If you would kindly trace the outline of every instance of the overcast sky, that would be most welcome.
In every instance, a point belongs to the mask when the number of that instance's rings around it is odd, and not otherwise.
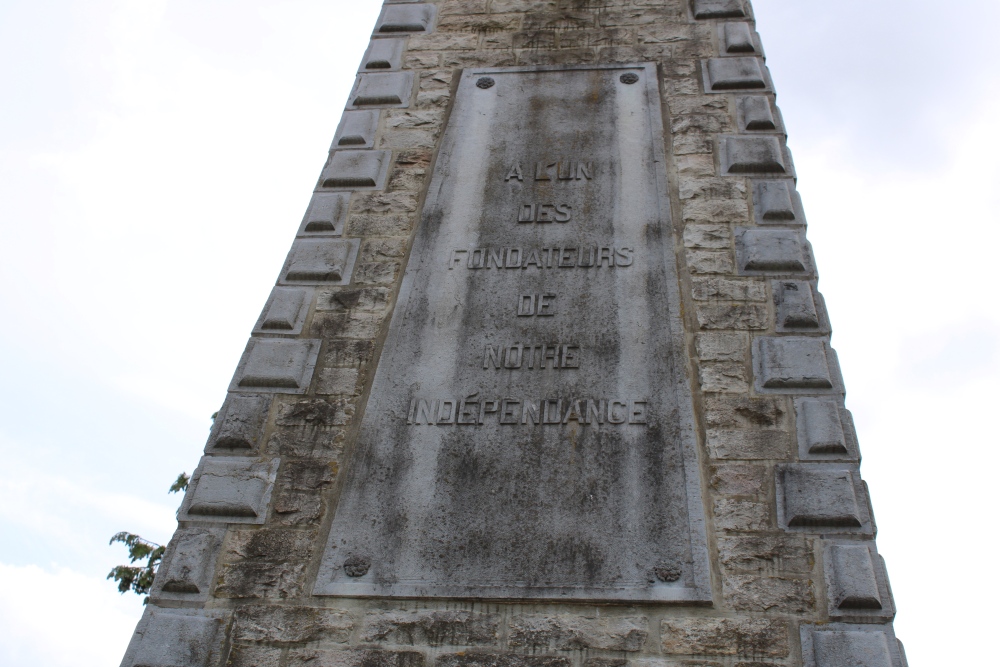
[[[117,664],[141,610],[138,597],[120,597],[104,574],[124,557],[124,548],[106,545],[113,532],[131,529],[159,542],[169,539],[179,498],[165,492],[179,471],[192,471],[242,349],[296,230],[380,6],[371,0],[86,0],[0,0],[0,276],[7,288],[0,290],[0,455],[0,663],[9,667],[94,667]],[[756,0],[758,24],[790,137],[817,262],[859,435],[884,555],[899,608],[896,625],[913,667],[937,664],[996,664],[993,637],[1000,586],[994,576],[997,449],[1000,299],[994,286],[1000,219],[1000,74],[994,47],[1000,2],[980,0],[951,5],[925,0]]]

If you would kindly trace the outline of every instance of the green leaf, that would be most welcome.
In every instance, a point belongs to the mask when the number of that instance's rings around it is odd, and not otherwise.
[[[190,479],[186,472],[182,472],[171,486],[168,492],[174,493],[185,490],[187,489]]]

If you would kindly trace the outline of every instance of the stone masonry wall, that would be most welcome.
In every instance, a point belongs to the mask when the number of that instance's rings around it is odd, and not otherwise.
[[[123,666],[342,667],[718,667],[906,665],[891,627],[894,609],[883,564],[874,546],[875,527],[858,467],[860,459],[810,251],[792,162],[749,5],[739,0],[406,0],[386,3],[330,157],[278,283],[254,332],[179,515],[180,523]],[[714,601],[711,606],[545,604],[315,597],[311,594],[342,467],[348,464],[375,365],[384,339],[459,71],[466,67],[655,62],[661,78],[671,203],[697,423]]]

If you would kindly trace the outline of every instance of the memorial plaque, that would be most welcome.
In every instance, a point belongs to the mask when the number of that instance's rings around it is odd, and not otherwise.
[[[319,595],[710,602],[706,543],[668,198],[657,73],[653,65],[466,70],[461,76],[394,315],[350,462],[346,468],[315,590]]]

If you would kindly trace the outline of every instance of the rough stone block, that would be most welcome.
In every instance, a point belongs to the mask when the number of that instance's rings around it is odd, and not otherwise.
[[[331,150],[373,148],[380,116],[380,111],[376,109],[366,109],[344,112],[331,145]]]
[[[494,645],[498,643],[500,634],[500,619],[498,615],[465,611],[417,611],[407,612],[398,611],[394,612],[375,612],[366,614],[361,634],[361,642],[387,642],[393,644],[427,645],[434,646],[471,646]]]
[[[719,333],[706,333],[698,334],[696,338],[696,347],[699,359],[703,361],[722,361],[745,362],[748,355],[749,339],[746,333]]]
[[[790,161],[786,159],[785,152],[782,143],[777,136],[769,135],[765,136],[720,136],[720,162],[723,174],[791,173]]]
[[[782,428],[785,424],[788,413],[784,399],[779,397],[716,397],[705,401],[705,417],[707,426],[717,428]]]
[[[790,331],[811,331],[816,332],[829,329],[821,325],[826,323],[824,317],[822,322],[821,317],[814,298],[812,285],[808,282],[802,281],[773,281],[772,286],[772,291],[776,308],[776,330],[780,332]]]
[[[699,375],[701,390],[706,393],[744,393],[750,391],[745,366],[741,363],[702,363],[699,369]]]
[[[764,180],[754,182],[753,195],[755,219],[758,224],[806,225],[806,221],[802,206],[801,198],[796,190],[792,180]]]
[[[513,618],[509,623],[508,645],[512,647],[536,649],[541,648],[550,648],[558,650],[604,650],[634,652],[642,650],[649,635],[647,619],[642,617],[618,618],[610,617],[592,618],[564,615],[541,616],[534,615]]]
[[[814,563],[813,551],[810,542],[798,535],[756,535],[744,536],[736,536],[720,537],[718,543],[720,563],[724,569],[736,572],[772,572],[811,573]]]
[[[762,576],[754,574],[722,576],[723,597],[728,606],[739,611],[775,612],[800,614],[812,612],[815,607],[815,595],[812,589],[812,583],[809,579],[779,576]]]
[[[435,11],[435,5],[423,3],[416,3],[403,5],[385,5],[376,24],[376,33],[417,33],[430,31],[433,22]]]
[[[766,300],[766,288],[764,283],[758,281],[745,279],[707,278],[694,278],[692,282],[693,299],[701,301],[716,300],[762,302]]]
[[[758,304],[734,303],[736,304],[715,304],[699,305],[697,309],[697,317],[700,328],[704,330],[723,329],[748,330],[760,330],[769,328],[771,316],[766,306]]]
[[[280,284],[349,284],[357,254],[359,243],[357,239],[302,238],[295,241],[282,270]]]
[[[756,496],[765,492],[768,478],[765,465],[742,463],[723,463],[709,465],[709,487],[716,493],[722,495],[733,495]]]
[[[205,599],[209,592],[215,565],[224,534],[224,527],[199,527],[178,530],[170,541],[162,562],[156,573],[151,594],[154,600],[165,599]]]
[[[741,0],[694,0],[693,7],[695,19],[737,18],[746,16],[746,10]]]
[[[221,611],[165,609],[150,605],[145,608],[120,667],[216,667],[222,659],[229,613]]]
[[[767,619],[691,618],[663,619],[661,626],[661,639],[663,652],[671,654],[694,654],[729,655],[782,658],[789,654],[788,626],[784,621]]]
[[[283,649],[274,647],[255,645],[233,644],[226,667],[280,667]]]
[[[776,391],[793,392],[797,390],[829,391],[840,387],[839,378],[831,368],[832,353],[827,342],[819,338],[787,337],[762,337],[755,340],[753,349],[755,380],[755,385],[758,391]]]
[[[320,177],[319,187],[330,189],[383,189],[391,158],[391,152],[383,150],[374,151],[362,150],[351,150],[349,151],[336,151],[332,153]]]
[[[803,529],[810,532],[827,531],[873,533],[867,503],[867,494],[855,471],[851,467],[817,463],[779,466],[776,471],[778,521],[787,529]]]
[[[243,599],[289,599],[298,597],[303,594],[307,564],[315,544],[316,532],[293,529],[265,528],[251,531],[230,531],[224,549],[223,563],[220,569],[214,595],[220,598]]]
[[[746,273],[775,273],[806,272],[810,266],[801,234],[797,230],[777,229],[738,229],[736,237],[740,271]]]
[[[720,530],[739,532],[757,532],[770,530],[773,526],[770,517],[768,506],[761,502],[746,499],[728,498],[715,499],[713,506],[716,527]]]
[[[412,71],[402,71],[400,72],[391,72],[367,73],[358,75],[355,85],[349,98],[348,109],[352,109],[368,107],[408,107],[413,89],[414,76]]]
[[[719,224],[690,224],[685,227],[683,237],[685,247],[694,248],[719,249],[727,249],[731,247],[732,236],[729,225]]]
[[[338,471],[336,462],[330,463],[319,461],[287,461],[282,467],[278,480],[277,489],[273,505],[275,521],[282,525],[304,525],[318,522],[322,514],[322,493],[333,481]]]
[[[206,451],[213,449],[240,449],[244,450],[256,448],[260,441],[270,405],[271,400],[269,396],[230,394],[215,419],[206,447]]]
[[[749,131],[770,130],[776,130],[778,127],[768,96],[744,96],[737,99],[738,123],[740,129]]]
[[[180,520],[224,521],[230,523],[264,523],[280,459],[261,462],[256,458],[234,457],[220,458],[204,458],[194,474],[179,515]]]
[[[685,254],[688,266],[690,271],[695,274],[730,273],[736,272],[731,252],[726,251],[696,250],[688,249]]]
[[[281,393],[304,393],[308,389],[316,363],[321,343],[320,340],[250,339],[230,386],[230,392],[251,391]]]
[[[570,667],[572,664],[569,658],[562,656],[540,655],[526,655],[511,653],[473,653],[457,653],[440,655],[435,662],[435,667]]]
[[[755,37],[748,23],[744,22],[726,22],[720,25],[721,41],[723,52],[727,54],[736,54],[753,53],[757,52],[757,47]]]
[[[886,622],[893,619],[894,607],[889,589],[883,560],[877,553],[873,542],[827,543],[824,554],[828,609],[830,617],[838,620],[852,622]]]
[[[877,626],[851,625],[834,623],[822,626],[802,624],[800,631],[804,667],[905,667],[905,662],[890,625]]]
[[[843,409],[835,399],[800,398],[795,401],[795,406],[800,458],[814,458],[826,456],[838,458],[857,457],[852,443],[848,440],[844,423]]]
[[[342,236],[349,207],[350,194],[346,192],[316,192],[313,196],[299,229],[297,236]]]
[[[791,442],[788,432],[768,429],[752,430],[748,429],[732,430],[709,429],[706,434],[708,447],[712,457],[718,459],[742,459],[746,460],[765,459],[786,459],[790,456],[791,448]]]
[[[425,658],[422,652],[411,651],[395,651],[376,649],[357,649],[337,650],[303,649],[289,652],[287,667],[425,667]]]
[[[400,68],[402,63],[402,56],[405,49],[405,38],[384,38],[382,39],[372,39],[368,48],[362,60],[362,70],[396,70]]]
[[[235,615],[233,633],[233,641],[264,642],[275,644],[300,643],[318,641],[342,643],[348,642],[353,628],[353,622],[348,614],[337,610],[296,606],[281,606],[249,604],[238,607]]]
[[[256,324],[253,331],[253,335],[266,337],[289,336],[296,336],[300,334],[307,316],[312,298],[312,291],[302,288],[274,287]]]
[[[769,88],[769,81],[759,59],[754,57],[730,57],[711,59],[703,62],[703,76],[706,92],[724,92],[734,90],[763,90]]]

